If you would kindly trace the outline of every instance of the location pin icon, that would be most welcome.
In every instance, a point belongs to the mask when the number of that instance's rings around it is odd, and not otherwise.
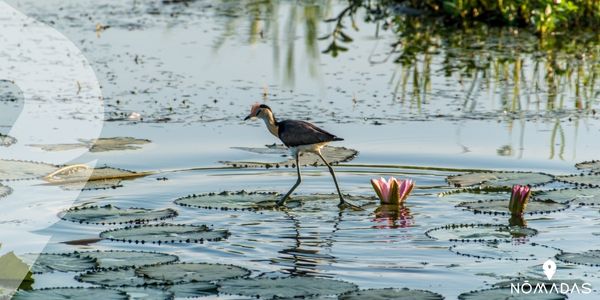
[[[543,265],[543,270],[545,275],[547,276],[548,280],[551,280],[555,273],[557,268],[555,262],[549,259]]]

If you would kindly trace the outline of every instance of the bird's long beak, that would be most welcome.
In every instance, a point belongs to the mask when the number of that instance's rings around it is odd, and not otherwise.
[[[252,115],[249,115],[245,117],[244,120],[245,121],[246,121],[251,118],[252,118]]]

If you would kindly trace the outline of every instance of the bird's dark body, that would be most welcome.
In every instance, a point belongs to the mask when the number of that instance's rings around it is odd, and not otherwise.
[[[283,143],[288,147],[294,147],[306,145],[319,144],[334,141],[340,141],[344,140],[308,122],[297,120],[285,120],[283,121],[277,122],[278,128],[278,136]]]

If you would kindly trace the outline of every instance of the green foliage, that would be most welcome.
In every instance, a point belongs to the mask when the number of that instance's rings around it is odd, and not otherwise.
[[[596,0],[476,0],[426,0],[422,1],[408,0],[398,0],[394,1],[382,1],[389,5],[401,4],[413,8],[420,9],[431,14],[442,17],[449,22],[463,24],[475,21],[479,21],[494,25],[504,25],[524,27],[531,27],[538,33],[542,35],[560,30],[584,27],[593,27],[600,24],[600,1]]]

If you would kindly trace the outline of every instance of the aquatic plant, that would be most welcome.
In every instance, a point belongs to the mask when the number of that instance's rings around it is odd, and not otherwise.
[[[600,250],[587,250],[589,251],[577,252],[566,252],[556,255],[556,259],[564,262],[573,264],[591,266],[596,267],[600,267]]]
[[[592,173],[588,174],[571,175],[557,176],[556,179],[562,182],[574,184],[579,187],[585,187],[596,188],[600,187],[600,173]]]
[[[161,280],[155,280],[136,275],[135,269],[130,267],[125,268],[105,270],[89,271],[75,277],[75,279],[81,282],[103,286],[108,287],[132,287],[155,286],[163,284],[165,283]]]
[[[165,223],[153,225],[141,225],[110,230],[101,232],[100,238],[116,241],[140,244],[150,243],[154,244],[177,243],[202,243],[205,241],[219,241],[228,237],[230,233],[226,230],[214,230],[205,225],[196,225],[170,224]]]
[[[397,288],[382,288],[378,289],[371,289],[349,292],[338,296],[338,300],[356,300],[369,299],[374,300],[397,299],[428,300],[444,300],[443,296],[437,293],[425,290],[421,290],[404,288],[399,289]]]
[[[93,259],[96,263],[96,268],[101,269],[112,269],[128,267],[138,267],[150,265],[156,265],[160,264],[173,263],[178,261],[179,257],[175,255],[166,253],[156,252],[112,250],[105,250],[103,251],[91,251],[70,253],[69,255],[81,258],[86,258]]]
[[[261,278],[239,279],[228,280],[217,283],[219,292],[226,294],[254,297],[262,299],[278,299],[307,298],[323,296],[333,296],[357,290],[357,286],[355,284],[343,281],[322,278],[306,277],[291,277],[277,278],[259,277]]]
[[[83,299],[92,299],[115,300],[128,300],[129,298],[125,292],[111,289],[96,287],[91,288],[75,287],[63,287],[59,288],[50,288],[31,290],[30,291],[20,290],[11,298],[14,300],[37,300],[41,299],[48,300]]]
[[[250,271],[244,268],[238,266],[222,264],[202,263],[173,263],[142,267],[135,270],[136,275],[148,279],[162,281],[169,284],[175,284],[197,282],[206,282],[223,280],[227,279],[245,277],[249,275]]]
[[[31,144],[27,146],[40,148],[45,151],[66,151],[75,149],[86,148],[91,152],[104,152],[113,151],[134,150],[141,149],[141,145],[150,143],[152,141],[145,139],[139,139],[131,137],[113,137],[109,138],[103,138],[88,140],[80,139],[79,143],[61,144]]]
[[[59,217],[64,220],[86,224],[110,225],[132,223],[138,224],[167,219],[170,218],[174,218],[178,215],[177,211],[169,208],[165,209],[156,209],[156,210],[140,208],[130,208],[124,209],[109,204],[102,206],[83,206],[71,208],[59,214]]]
[[[478,290],[463,293],[458,296],[458,300],[479,300],[502,299],[510,299],[515,297],[515,296],[510,287],[500,287],[502,288],[497,288]],[[548,293],[539,293],[534,295],[536,300],[559,300],[565,299],[569,298],[565,295],[554,292],[550,292]],[[531,298],[526,296],[524,294],[525,298]]]
[[[453,242],[490,242],[511,241],[516,238],[516,239],[525,238],[537,235],[538,231],[532,228],[517,226],[512,226],[496,224],[452,224],[426,230],[425,235],[428,237],[437,240],[443,240]]]
[[[295,158],[289,158],[283,161],[266,162],[258,161],[220,161],[220,163],[230,166],[240,168],[259,168],[263,167],[268,169],[271,168],[295,168]],[[348,162],[352,160],[358,155],[358,151],[356,150],[344,147],[326,146],[321,149],[324,158],[331,164],[337,164],[341,162]],[[264,148],[238,147],[232,147],[235,149],[246,151],[259,154],[268,154],[282,156],[289,156],[289,151],[284,145],[272,144],[273,145],[268,145]],[[322,166],[324,165],[322,161],[316,154],[310,153],[305,153],[299,157],[299,164],[302,166]]]
[[[554,181],[553,175],[535,172],[509,172],[495,171],[493,172],[475,172],[449,176],[447,179],[448,183],[457,187],[479,186],[480,189],[495,191],[496,190],[509,190],[514,185],[523,182],[528,182],[532,186],[536,186]]]
[[[533,199],[544,200],[551,200],[556,202],[565,203],[573,202],[573,204],[578,205],[588,205],[593,206],[600,205],[600,188],[571,188],[567,189],[556,189],[544,191],[536,192],[532,194]]]
[[[478,200],[480,201],[468,202],[462,202],[456,206],[470,210],[471,210],[475,213],[494,215],[507,215],[509,214],[516,215],[531,214],[529,215],[540,214],[544,214],[562,211],[568,208],[569,204],[560,203],[549,200],[528,202],[519,207],[522,204],[516,203],[516,204],[509,200]],[[515,212],[513,212],[511,207],[515,207],[516,205]],[[524,210],[526,205],[528,209],[527,213]],[[521,207],[523,211],[518,212]],[[507,206],[509,209],[507,212]]]
[[[408,197],[414,188],[415,184],[411,179],[399,180],[393,177],[391,177],[387,180],[382,177],[378,179],[371,179],[371,183],[374,189],[382,204],[400,204],[404,202]]]
[[[537,260],[541,257],[552,257],[562,251],[559,249],[534,243],[525,243],[517,246],[513,243],[504,241],[496,241],[498,242],[470,243],[463,243],[451,246],[449,250],[458,255],[480,259],[506,260],[515,261],[528,261]]]
[[[35,254],[26,254],[21,256],[25,261],[31,264],[31,273],[38,274],[52,272],[80,272],[96,268],[97,264],[95,259],[87,257],[82,257],[68,253],[45,253]]]
[[[40,178],[45,176],[57,170],[59,167],[55,165],[38,162],[0,159],[0,181],[27,180],[31,180]]]
[[[529,202],[529,199],[531,195],[531,188],[526,185],[513,185],[511,193],[511,197],[508,206],[509,211],[514,215],[522,215],[524,212]]]

